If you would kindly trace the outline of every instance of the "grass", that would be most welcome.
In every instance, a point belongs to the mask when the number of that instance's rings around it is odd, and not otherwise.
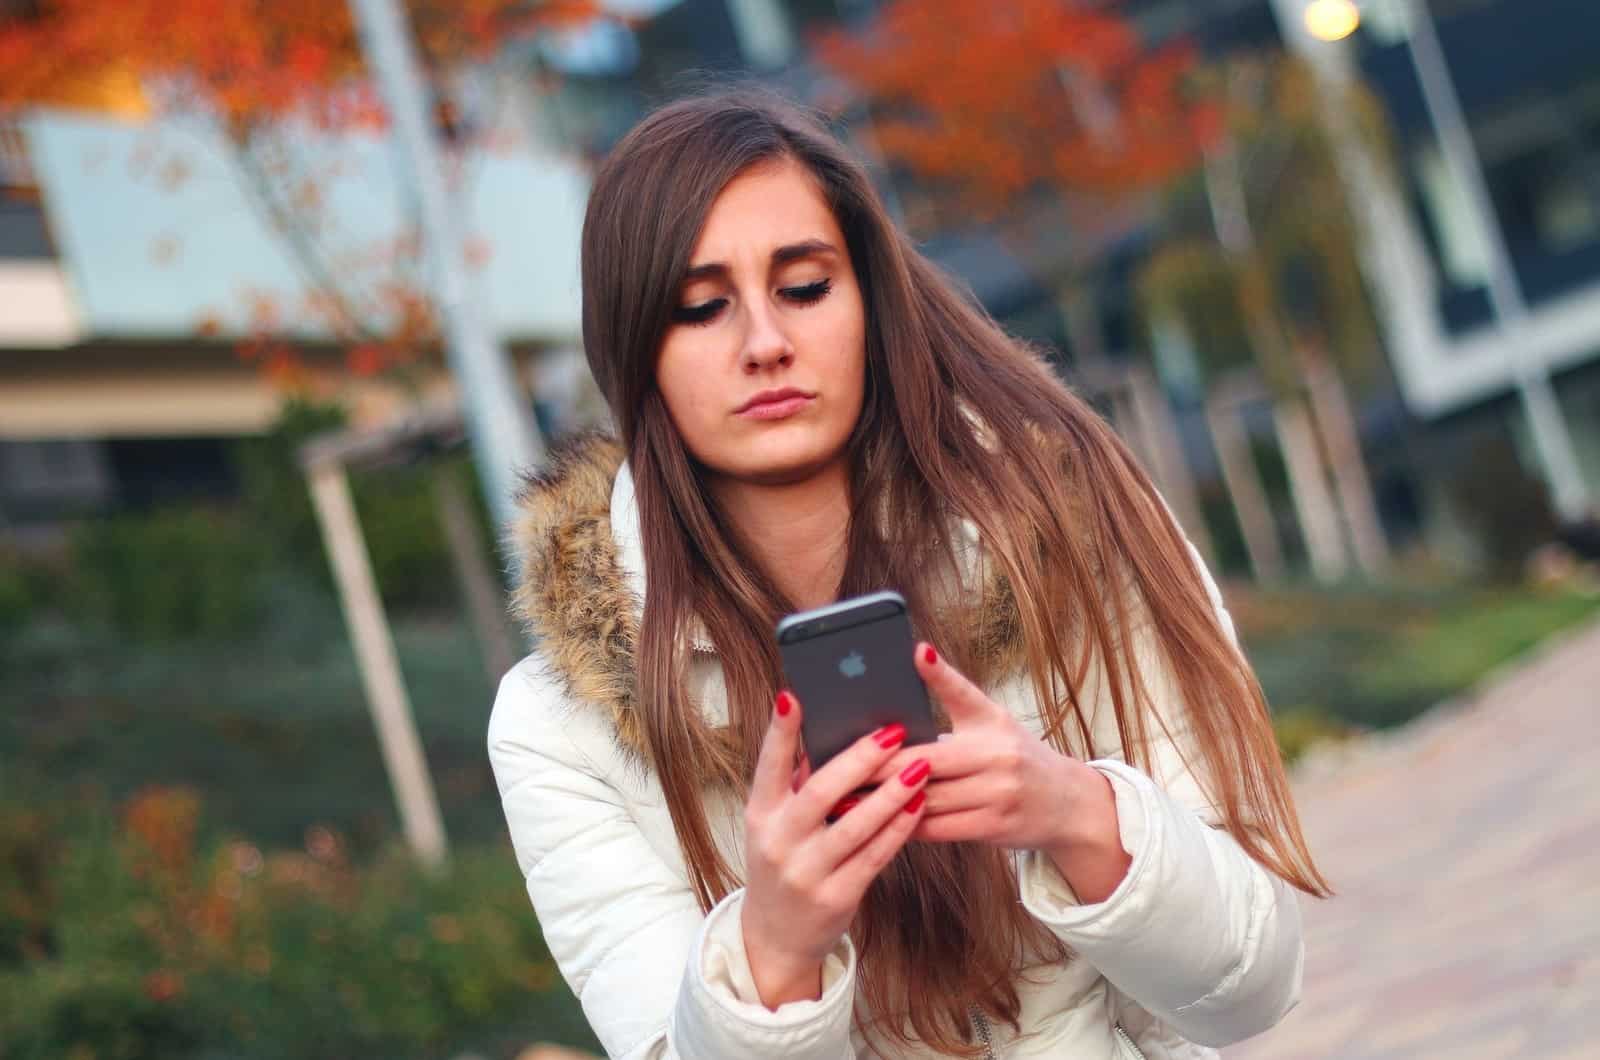
[[[1381,586],[1347,586],[1331,589],[1296,587],[1262,590],[1241,587],[1228,594],[1246,649],[1279,720],[1285,750],[1301,751],[1320,727],[1330,736],[1351,728],[1384,728],[1404,723],[1440,701],[1456,696],[1552,634],[1600,616],[1600,594],[1573,589],[1403,583]]]
[[[306,588],[281,587],[269,628],[253,638],[149,647],[61,623],[35,623],[0,644],[0,786],[42,798],[89,796],[118,803],[150,784],[189,786],[203,794],[210,826],[220,834],[244,834],[265,845],[299,846],[311,825],[334,827],[358,852],[375,850],[398,833],[396,814],[351,651],[334,602]],[[1382,586],[1230,588],[1229,601],[1250,657],[1292,745],[1356,727],[1393,726],[1460,692],[1550,634],[1600,614],[1600,596],[1574,591],[1401,582]],[[447,616],[400,620],[394,633],[408,691],[453,842],[503,842],[504,825],[482,743],[494,690],[468,630]]]
[[[54,623],[36,624],[11,641],[0,657],[0,775],[7,785],[70,797],[86,794],[119,802],[149,784],[189,786],[203,793],[215,830],[242,833],[268,845],[299,845],[311,825],[335,827],[359,850],[370,851],[398,832],[396,813],[349,642],[331,600],[309,597],[283,601],[282,621],[255,638],[146,647],[130,644],[113,635]],[[505,831],[483,744],[493,690],[469,631],[448,618],[402,620],[394,630],[398,654],[451,839],[468,842],[498,841]]]

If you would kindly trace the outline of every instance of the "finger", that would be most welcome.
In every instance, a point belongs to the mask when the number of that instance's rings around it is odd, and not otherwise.
[[[868,839],[863,843],[835,870],[832,880],[856,895],[864,894],[868,886],[913,836],[924,816],[925,811],[922,793],[918,790]]]
[[[879,765],[890,757],[903,744],[906,733],[904,726],[897,723],[882,728],[859,739],[819,768],[800,789],[789,804],[787,812],[792,813],[792,824],[799,834],[809,834],[819,827],[840,800],[864,786]]]
[[[935,842],[985,841],[994,838],[997,833],[995,815],[989,809],[970,809],[949,813],[933,814],[925,809],[914,833],[914,838],[922,841]]]
[[[992,773],[979,773],[953,780],[935,780],[927,786],[927,811],[929,816],[945,815],[975,809],[1006,810],[1016,804],[1017,794],[1015,788],[1008,789],[1004,779]]]
[[[931,763],[933,775],[941,779],[950,779],[980,772],[990,765],[992,750],[979,735],[981,734],[944,734],[937,743],[907,745],[876,770],[871,779],[871,783],[883,783],[894,776],[918,757],[927,757]]]
[[[985,720],[993,716],[998,708],[986,694],[951,665],[929,644],[922,642],[915,647],[915,667],[927,686],[947,712],[953,727],[959,729],[963,724]]]
[[[795,759],[799,750],[801,709],[796,698],[786,690],[778,693],[773,714],[765,735],[753,776],[749,800],[752,809],[771,809],[781,804],[791,791],[790,785]]]
[[[796,792],[804,785],[811,775],[812,771],[808,756],[802,751],[799,755],[799,760],[793,771],[791,781],[791,790]]]
[[[897,814],[903,814],[914,799],[918,805],[912,812],[920,809],[930,774],[929,762],[924,758],[915,760],[893,779],[881,785],[826,829],[816,844],[815,855],[819,860],[818,868],[824,873],[834,871],[894,819]]]

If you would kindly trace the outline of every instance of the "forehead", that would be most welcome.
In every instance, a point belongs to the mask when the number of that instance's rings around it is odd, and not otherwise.
[[[754,166],[732,179],[714,200],[691,256],[691,266],[714,261],[733,264],[737,258],[755,256],[764,262],[771,249],[807,239],[824,238],[843,251],[843,236],[813,174],[791,159]]]

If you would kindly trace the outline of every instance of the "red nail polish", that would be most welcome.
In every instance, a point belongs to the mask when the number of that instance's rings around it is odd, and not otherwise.
[[[887,749],[894,748],[904,742],[907,734],[904,725],[897,723],[893,723],[878,730],[873,736],[874,741],[882,748]]]
[[[925,648],[924,656],[925,661],[928,665],[932,665],[936,664],[938,660],[938,656],[935,650],[931,645]]]
[[[917,792],[905,805],[904,810],[909,814],[914,814],[920,810],[926,799],[926,788]]]
[[[786,716],[790,711],[794,704],[793,697],[786,691],[779,691],[776,701],[776,711],[779,716]]]
[[[922,758],[916,760],[904,769],[900,774],[900,781],[907,786],[914,786],[926,778],[931,770],[929,760]]]
[[[832,816],[836,818],[841,817],[855,807],[860,804],[860,797],[850,796],[843,799],[835,806]]]

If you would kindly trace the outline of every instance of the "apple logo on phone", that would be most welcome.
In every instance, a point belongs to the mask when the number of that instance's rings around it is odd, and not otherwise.
[[[858,678],[864,675],[867,669],[864,658],[859,651],[854,651],[842,659],[839,664],[839,671],[847,678]]]

